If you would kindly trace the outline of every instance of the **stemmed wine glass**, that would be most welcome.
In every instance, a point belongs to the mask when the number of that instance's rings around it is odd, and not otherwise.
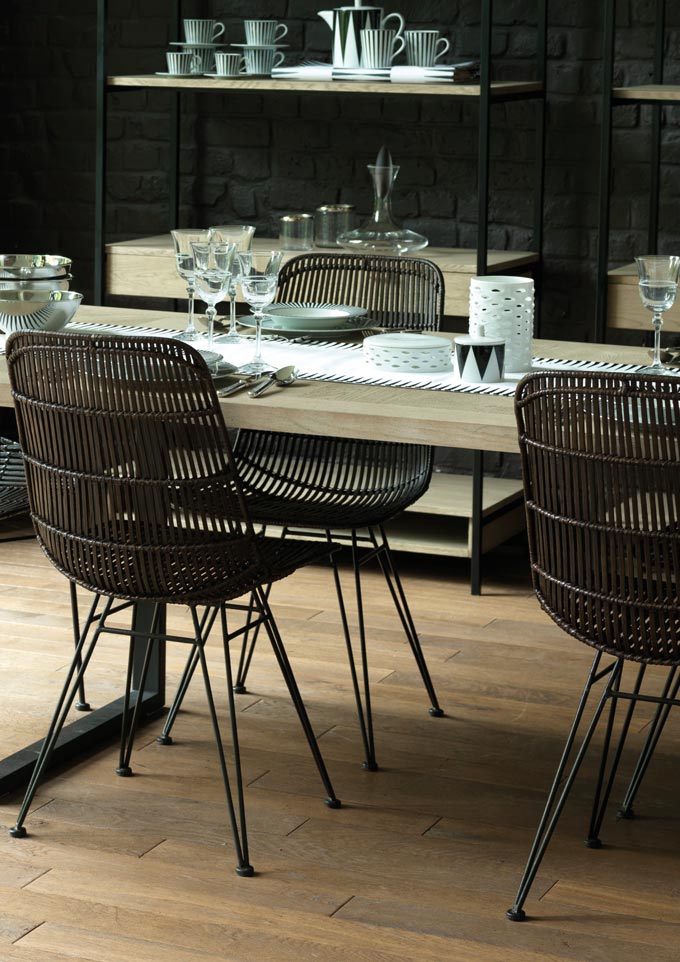
[[[644,306],[653,312],[654,338],[653,360],[651,366],[642,369],[640,373],[663,374],[672,373],[663,367],[660,356],[661,330],[663,322],[662,314],[673,306],[676,297],[680,267],[680,257],[663,255],[648,255],[635,258],[638,272],[640,297]]]
[[[217,313],[216,304],[227,298],[232,276],[232,265],[235,254],[235,244],[210,243],[205,244],[192,243],[195,263],[194,273],[196,293],[206,304],[206,316],[208,323],[208,349],[213,350],[214,319]]]
[[[181,278],[185,281],[188,300],[188,323],[186,329],[176,336],[179,340],[192,341],[202,336],[197,330],[194,323],[194,297],[195,293],[194,272],[194,254],[191,243],[207,244],[210,240],[210,230],[176,229],[171,231],[175,253],[176,269]]]
[[[212,241],[223,243],[235,243],[236,253],[250,251],[255,228],[249,225],[220,225],[209,228]],[[229,288],[230,310],[230,324],[228,333],[222,339],[222,343],[240,343],[241,338],[237,331],[236,310],[236,304],[237,288],[240,281],[240,260],[235,256],[232,263],[232,281]]]
[[[257,375],[269,369],[263,361],[261,353],[261,326],[265,308],[273,301],[278,283],[278,274],[283,253],[279,250],[240,253],[237,255],[240,262],[242,294],[251,309],[256,325],[255,353],[251,362],[241,368],[242,372]]]

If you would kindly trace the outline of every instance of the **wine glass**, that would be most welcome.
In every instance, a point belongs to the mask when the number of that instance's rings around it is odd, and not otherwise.
[[[188,300],[188,323],[186,329],[176,336],[179,340],[192,341],[201,337],[194,324],[194,297],[195,293],[194,272],[194,255],[191,243],[207,244],[210,240],[209,230],[193,229],[177,229],[171,231],[175,253],[176,269],[181,278],[185,281]]]
[[[240,263],[242,294],[251,309],[256,325],[255,353],[251,362],[241,368],[242,372],[257,375],[268,369],[261,356],[261,326],[265,308],[273,301],[278,283],[278,274],[283,253],[279,250],[238,253]]]
[[[192,243],[195,264],[194,271],[194,281],[197,294],[206,304],[206,316],[208,323],[208,349],[213,350],[214,319],[217,313],[215,305],[227,297],[232,277],[232,265],[235,254],[235,244],[211,243],[206,244]]]
[[[665,374],[669,373],[663,366],[660,357],[661,329],[663,322],[662,314],[673,306],[676,297],[680,267],[680,257],[663,255],[647,255],[635,258],[638,272],[640,297],[644,306],[653,312],[654,338],[653,360],[651,366],[642,369],[640,373]]]
[[[221,225],[209,228],[212,241],[235,244],[237,253],[250,251],[255,228],[249,225]],[[230,310],[230,324],[229,331],[222,339],[222,343],[240,343],[241,338],[237,331],[236,308],[237,287],[240,282],[240,260],[235,256],[232,263],[232,282],[229,288]]]

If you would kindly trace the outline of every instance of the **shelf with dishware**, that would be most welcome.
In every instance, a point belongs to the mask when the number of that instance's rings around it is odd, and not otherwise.
[[[457,98],[480,98],[480,83],[404,83],[377,81],[353,81],[343,80],[321,81],[301,79],[196,76],[188,77],[163,77],[155,75],[108,75],[106,82],[110,89],[125,87],[142,88],[151,87],[181,90],[232,90],[262,92],[281,92],[306,93],[311,92],[390,95],[443,96]],[[499,81],[490,83],[489,96],[494,101],[542,97],[544,90],[544,83],[537,81]]]
[[[642,103],[676,105],[680,104],[680,84],[644,84],[619,87],[613,87],[612,96],[615,101],[635,102]]]
[[[185,284],[176,272],[171,235],[167,234],[109,243],[106,247],[105,283],[108,295],[182,299],[186,298]],[[476,272],[476,251],[471,249],[427,247],[416,255],[434,261],[442,271],[445,282],[445,314],[453,316],[468,316],[469,280]],[[539,254],[529,251],[488,251],[488,268],[495,274],[523,275],[531,272],[532,266],[538,263]],[[254,236],[253,251],[277,246],[277,240]],[[289,251],[284,254],[284,262],[301,252]]]
[[[607,325],[609,329],[650,331],[650,315],[644,309],[640,299],[638,272],[635,263],[630,263],[608,271],[607,318]],[[663,332],[680,332],[680,302],[676,302],[663,316]]]

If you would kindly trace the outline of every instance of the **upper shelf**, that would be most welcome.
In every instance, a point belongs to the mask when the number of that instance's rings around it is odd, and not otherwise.
[[[211,78],[200,76],[188,78],[177,78],[152,75],[131,75],[127,76],[109,76],[106,83],[110,88],[129,87],[152,87],[182,90],[248,90],[264,92],[280,91],[342,93],[364,93],[390,95],[411,94],[422,96],[444,96],[458,98],[480,98],[480,84],[363,82],[351,81],[320,81],[266,78],[262,79],[234,78]],[[520,99],[534,97],[543,94],[543,84],[538,81],[506,81],[490,83],[490,95],[493,100]]]
[[[613,100],[675,104],[680,103],[680,85],[662,84],[649,84],[626,87],[616,87],[612,89]]]

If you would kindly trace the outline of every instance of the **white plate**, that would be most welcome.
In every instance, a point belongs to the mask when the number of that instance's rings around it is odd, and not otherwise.
[[[180,42],[171,42],[170,45],[176,45],[182,47],[192,47],[204,49],[211,49],[220,47],[228,45],[225,43],[202,43]]]
[[[286,48],[290,46],[289,44],[257,44],[237,43],[233,43],[229,46],[238,47],[245,49],[273,49]]]
[[[317,332],[324,330],[346,330],[348,323],[365,316],[367,312],[367,308],[327,303],[293,302],[279,302],[271,305],[265,313],[265,315],[278,322],[282,328],[298,331],[310,330]]]
[[[300,336],[331,337],[373,329],[368,321],[363,322],[358,318],[351,318],[340,326],[333,328],[316,329],[304,328],[295,328],[283,325],[279,322],[269,318],[264,318],[262,324],[262,333],[270,333],[284,336]],[[256,325],[251,317],[241,317],[238,322],[248,328],[255,329]]]

